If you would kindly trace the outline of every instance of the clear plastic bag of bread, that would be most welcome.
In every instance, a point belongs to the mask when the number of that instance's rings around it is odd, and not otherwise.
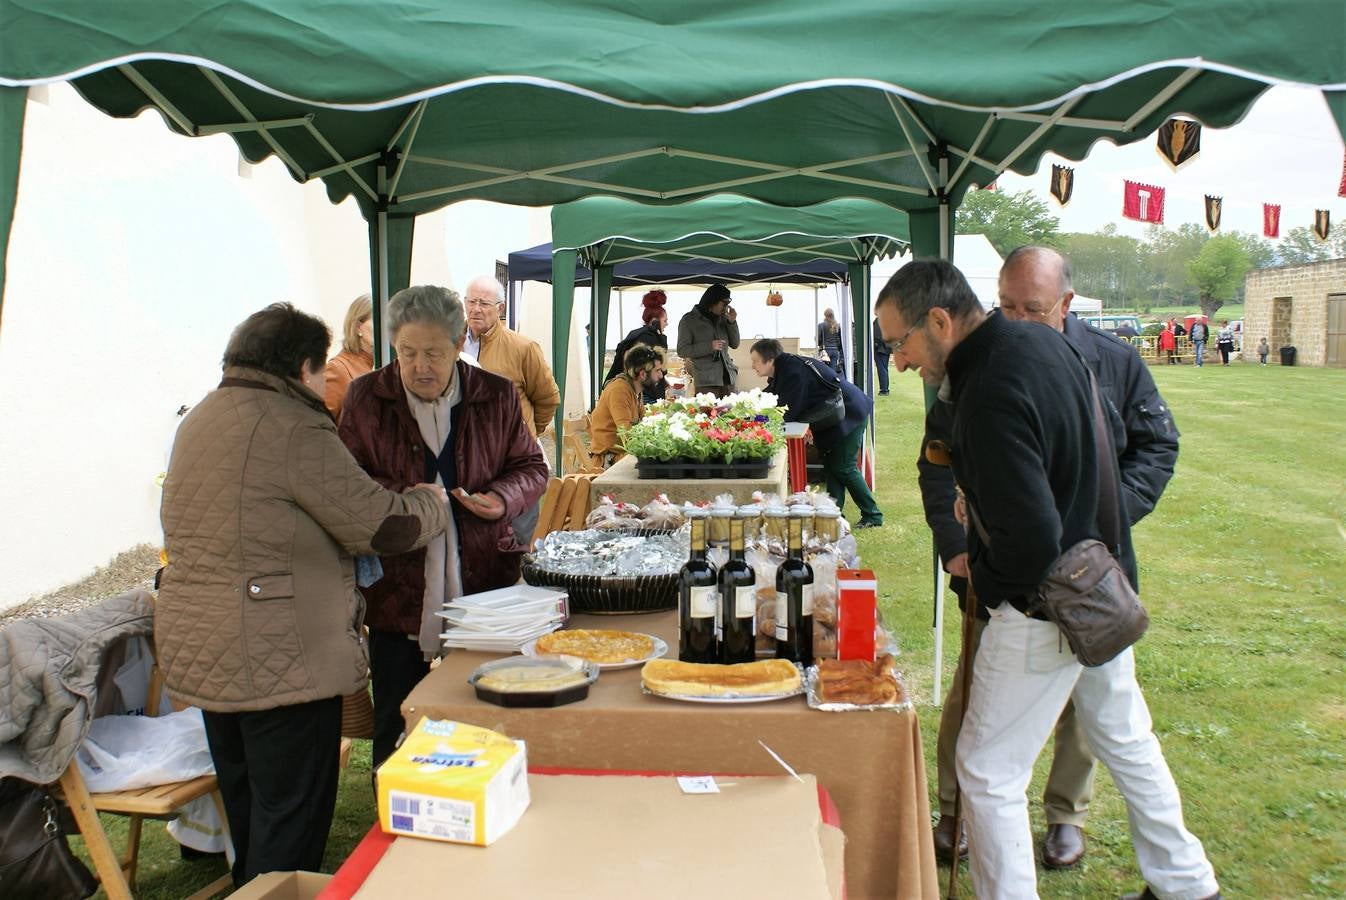
[[[813,613],[815,622],[829,627],[834,630],[836,625],[837,603],[836,573],[840,562],[836,553],[829,550],[821,550],[806,555],[814,574]]]
[[[682,526],[684,519],[681,509],[670,501],[666,494],[658,493],[645,506],[640,508],[639,515],[645,528],[672,531]]]
[[[759,657],[775,656],[776,648],[775,630],[777,610],[777,594],[773,585],[758,585],[757,592],[757,627],[755,639],[755,649]],[[820,622],[817,618],[815,606],[815,617],[813,623],[814,659],[824,659],[835,658],[837,651],[835,626]]]
[[[585,527],[600,530],[633,529],[642,527],[639,508],[633,504],[615,501],[610,495],[602,495],[599,504],[585,517]]]

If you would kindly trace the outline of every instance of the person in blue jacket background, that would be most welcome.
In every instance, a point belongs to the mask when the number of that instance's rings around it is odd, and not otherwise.
[[[844,508],[845,496],[848,491],[862,514],[856,528],[877,527],[883,525],[883,514],[857,466],[857,456],[865,436],[866,425],[874,404],[862,391],[819,360],[785,352],[780,342],[774,339],[760,339],[751,346],[750,356],[754,372],[768,379],[767,390],[778,396],[778,405],[786,407],[785,422],[808,422],[825,471],[827,489],[840,508]],[[845,413],[838,421],[829,421],[822,413],[839,390]]]

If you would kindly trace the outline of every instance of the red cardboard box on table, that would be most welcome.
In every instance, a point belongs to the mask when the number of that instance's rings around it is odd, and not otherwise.
[[[837,574],[838,593],[837,634],[838,658],[842,660],[861,659],[871,661],[875,660],[875,634],[877,615],[877,581],[871,569],[838,569]]]

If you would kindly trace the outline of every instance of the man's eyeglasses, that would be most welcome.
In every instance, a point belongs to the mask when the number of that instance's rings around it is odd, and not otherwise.
[[[498,301],[493,299],[471,298],[467,298],[465,305],[470,308],[477,308],[492,309],[496,308]]]
[[[1050,322],[1055,314],[1060,308],[1065,299],[1063,294],[1049,309],[1042,311],[1024,308],[1006,311],[1010,318],[1029,319]]]
[[[923,315],[898,339],[894,341],[887,341],[887,346],[892,354],[896,354],[900,352],[912,334],[924,321],[926,317]]]

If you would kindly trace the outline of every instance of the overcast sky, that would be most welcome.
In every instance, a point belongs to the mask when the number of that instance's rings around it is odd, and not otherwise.
[[[1008,173],[1000,178],[999,188],[1012,192],[1030,189],[1047,203],[1063,231],[1093,232],[1112,221],[1122,233],[1140,237],[1148,226],[1122,218],[1123,180],[1147,182],[1166,189],[1164,226],[1174,228],[1185,222],[1204,224],[1203,194],[1224,197],[1222,229],[1262,233],[1262,203],[1281,204],[1281,235],[1296,226],[1312,226],[1315,209],[1330,209],[1333,232],[1346,227],[1346,199],[1337,196],[1343,165],[1343,141],[1319,91],[1275,86],[1262,95],[1241,122],[1226,130],[1203,128],[1200,156],[1175,173],[1157,153],[1154,136],[1123,147],[1099,141],[1083,161],[1073,163],[1051,154],[1045,156],[1037,173],[1026,177]],[[1075,186],[1071,202],[1062,209],[1048,191],[1052,163],[1075,167]]]

